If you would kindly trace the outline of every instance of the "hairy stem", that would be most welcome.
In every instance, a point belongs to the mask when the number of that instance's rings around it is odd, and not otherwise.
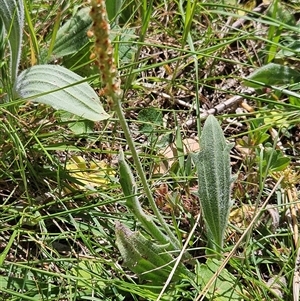
[[[170,243],[172,244],[175,249],[179,249],[180,245],[177,239],[173,233],[170,229],[157,207],[155,202],[145,174],[141,163],[133,140],[127,123],[123,112],[119,96],[117,95],[113,95],[113,101],[114,105],[113,108],[118,116],[119,121],[124,133],[129,149],[130,149],[137,173],[141,181],[144,191],[152,209],[154,214],[170,239]]]

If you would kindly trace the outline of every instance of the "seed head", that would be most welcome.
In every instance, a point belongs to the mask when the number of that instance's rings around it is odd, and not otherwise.
[[[120,83],[117,77],[117,70],[115,66],[113,54],[113,50],[111,42],[109,37],[110,29],[110,25],[108,19],[105,2],[105,0],[91,0],[90,2],[91,6],[90,15],[93,21],[91,28],[88,32],[89,37],[95,36],[95,42],[92,57],[96,58],[97,64],[101,73],[101,77],[103,86],[105,87],[104,91],[106,91],[106,96],[112,97],[121,93],[120,87]]]

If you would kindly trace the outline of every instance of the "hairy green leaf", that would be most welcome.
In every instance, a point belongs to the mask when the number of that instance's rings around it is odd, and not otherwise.
[[[92,19],[89,15],[90,8],[86,7],[76,12],[76,14],[72,16],[70,20],[69,20],[58,30],[56,39],[53,51],[53,55],[56,57],[61,57],[72,54],[80,50],[83,46],[89,42],[89,40],[87,36],[87,32],[90,27],[92,23]]]
[[[208,233],[212,244],[211,246],[216,250],[221,251],[223,244],[224,233],[227,225],[229,212],[231,207],[230,194],[230,186],[232,181],[231,177],[230,158],[229,154],[232,146],[227,144],[221,128],[218,122],[214,116],[210,115],[207,119],[204,125],[200,141],[200,152],[191,156],[196,166],[198,174],[199,190],[198,189],[201,207]]]
[[[250,87],[259,88],[263,85],[277,85],[294,84],[300,82],[300,74],[297,70],[290,67],[272,63],[270,63],[258,69],[245,79],[245,84]]]
[[[123,192],[126,198],[126,206],[130,209],[137,219],[143,226],[145,230],[146,230],[156,239],[161,243],[166,244],[164,243],[169,243],[169,238],[161,232],[159,228],[154,222],[151,216],[145,213],[142,208],[138,199],[137,194],[137,186],[131,170],[128,164],[125,160],[123,151],[121,150],[119,155],[118,164],[119,162],[120,183],[122,187]]]
[[[220,301],[229,301],[227,300],[236,301],[243,301],[242,295],[242,291],[240,285],[240,283],[227,269],[223,268],[218,276],[215,284],[211,286],[208,292],[209,300]],[[198,284],[203,288],[206,284],[213,276],[218,269],[221,263],[218,260],[209,258],[205,264],[201,264],[197,266],[196,272],[198,277]]]
[[[173,257],[168,253],[165,250],[162,246],[159,246],[147,239],[139,232],[133,232],[117,221],[115,229],[116,235],[116,243],[124,261],[124,264],[132,271],[137,274],[142,278],[146,280],[149,280],[156,284],[161,284],[166,281],[171,271],[174,264]],[[180,274],[188,275],[189,273],[187,269],[182,265],[180,265],[175,274],[173,279],[176,280],[180,279]]]
[[[106,120],[109,116],[104,110],[95,91],[85,82],[83,78],[63,67],[55,65],[37,65],[39,66],[34,66],[24,71],[18,76],[14,89],[16,96],[22,98],[29,98],[34,101],[50,105],[54,108],[64,110],[86,119],[94,121]]]

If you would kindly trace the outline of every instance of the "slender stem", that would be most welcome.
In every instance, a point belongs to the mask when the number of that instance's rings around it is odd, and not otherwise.
[[[146,214],[142,208],[137,196],[137,186],[131,169],[129,165],[125,160],[123,151],[120,148],[118,161],[119,167],[119,180],[122,187],[123,192],[126,197],[126,205],[132,212],[137,219],[143,226],[155,239],[163,244],[169,244],[170,239],[161,230],[154,222],[152,217],[148,214]],[[173,250],[173,244],[172,247]]]
[[[149,186],[141,163],[133,140],[127,123],[123,112],[119,96],[115,94],[113,98],[114,102],[114,109],[118,116],[119,121],[123,130],[127,143],[131,152],[137,173],[140,178],[145,193],[147,197],[154,214],[160,223],[163,227],[166,233],[170,239],[170,241],[174,247],[179,249],[180,245],[177,239],[165,221],[157,207],[152,194],[151,190]]]

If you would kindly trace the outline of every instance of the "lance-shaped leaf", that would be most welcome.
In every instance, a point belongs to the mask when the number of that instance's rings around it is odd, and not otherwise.
[[[76,14],[69,20],[58,30],[53,51],[53,55],[56,57],[60,57],[72,54],[77,51],[87,43],[89,42],[89,38],[87,36],[87,30],[91,27],[92,21],[91,17],[89,15],[90,8],[86,7],[76,12]]]
[[[145,230],[146,230],[158,241],[163,244],[171,243],[173,249],[179,248],[179,241],[171,241],[169,237],[166,236],[154,222],[150,215],[146,214],[143,210],[138,199],[137,194],[137,186],[131,170],[128,164],[125,160],[123,151],[120,149],[119,160],[120,184],[121,184],[123,192],[126,197],[126,206],[130,209],[137,219],[143,226]]]
[[[300,72],[288,66],[271,63],[263,66],[259,68],[246,78],[244,83],[248,86],[255,88],[260,88],[264,85],[285,85],[299,83],[300,81]]]
[[[108,15],[110,21],[114,21],[117,25],[118,24],[118,20],[120,15],[120,10],[122,6],[123,0],[117,0],[113,1],[107,0],[106,3],[106,7]]]
[[[221,251],[223,244],[224,233],[227,225],[229,212],[231,206],[230,193],[230,186],[232,181],[231,177],[230,158],[229,154],[232,146],[227,144],[221,128],[215,117],[211,115],[207,119],[203,128],[200,141],[200,152],[192,155],[193,160],[196,166],[198,174],[199,197],[202,211],[212,247],[217,251]]]
[[[116,238],[116,243],[124,261],[124,263],[130,270],[138,275],[145,280],[151,281],[156,284],[163,284],[166,280],[171,272],[174,261],[173,257],[167,252],[163,246],[159,246],[150,240],[146,239],[140,232],[133,232],[117,221],[115,228]],[[190,276],[190,272],[181,264],[180,264],[173,278],[175,281],[179,279],[181,275],[185,275]]]
[[[5,27],[5,31],[8,35],[8,39],[10,48],[10,53],[11,57],[10,62],[10,70],[13,83],[17,75],[19,62],[20,58],[22,41],[22,36],[24,24],[24,11],[23,0],[0,0],[0,16]]]
[[[18,76],[14,89],[16,96],[22,98],[30,98],[31,100],[49,105],[56,109],[60,109],[74,114],[88,120],[97,121],[103,120],[109,118],[109,116],[104,110],[95,91],[86,83],[82,77],[63,67],[55,65],[36,65],[24,71]]]

